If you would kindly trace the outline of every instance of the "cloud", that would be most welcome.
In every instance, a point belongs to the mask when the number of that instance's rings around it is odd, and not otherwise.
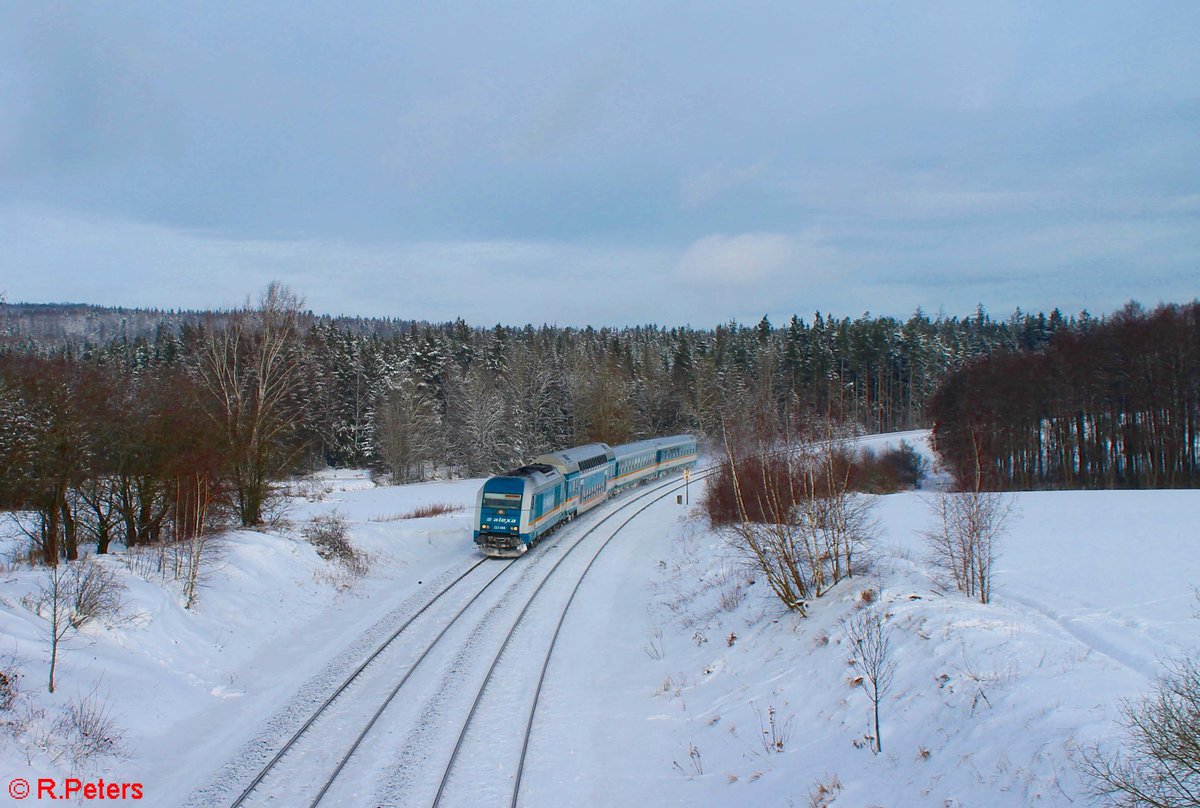
[[[763,281],[794,264],[799,254],[797,243],[792,237],[778,233],[747,233],[733,236],[718,234],[706,236],[692,243],[679,260],[676,271],[678,277],[713,285],[738,285]]]
[[[0,220],[0,283],[15,297],[199,306],[238,301],[276,275],[304,289],[314,307],[507,322],[551,315],[575,322],[712,321],[744,310],[905,310],[992,303],[992,294],[1063,307],[1105,288],[1148,299],[1168,277],[1174,289],[1194,287],[1200,161],[1197,157],[1200,4],[1174,0],[1153,8],[1131,5],[962,4],[916,0],[898,10],[840,4],[710,4],[681,16],[672,4],[515,4],[470,8],[473,25],[462,26],[462,9],[438,4],[365,4],[354,13],[331,13],[328,3],[179,4],[21,0],[0,4],[0,207],[50,209],[71,222]],[[1035,279],[1086,266],[1048,290]]]
[[[727,191],[749,183],[763,174],[769,164],[768,160],[764,159],[752,164],[733,168],[718,166],[708,169],[696,175],[685,178],[680,189],[681,202],[685,208],[696,208]]]
[[[566,325],[678,322],[693,315],[661,304],[668,295],[672,256],[665,250],[527,240],[403,241],[370,244],[316,239],[238,239],[210,233],[181,230],[124,219],[85,217],[59,210],[0,207],[0,242],[6,245],[0,261],[0,289],[10,302],[85,302],[103,305],[201,309],[237,306],[276,279],[292,287],[315,312],[441,321],[460,317],[480,325],[555,322]]]

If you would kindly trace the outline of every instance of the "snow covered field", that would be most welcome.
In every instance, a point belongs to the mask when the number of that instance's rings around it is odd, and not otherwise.
[[[1200,648],[1200,622],[1192,586],[1200,585],[1200,547],[1195,527],[1200,491],[1031,493],[1016,495],[1016,514],[1001,545],[992,605],[980,605],[937,583],[925,562],[920,533],[933,519],[921,492],[879,497],[875,570],[813,603],[806,620],[783,611],[762,582],[738,568],[704,520],[668,497],[644,512],[600,555],[565,621],[538,710],[521,799],[526,805],[806,805],[824,786],[834,805],[941,806],[1081,804],[1084,788],[1072,765],[1073,748],[1115,737],[1118,701],[1147,691],[1162,660]],[[323,697],[410,612],[477,557],[468,530],[478,480],[376,489],[361,473],[324,474],[313,501],[296,498],[289,515],[296,524],[336,509],[350,521],[352,541],[373,556],[371,573],[351,586],[299,538],[245,531],[230,535],[193,611],[183,610],[177,591],[137,577],[114,559],[104,559],[128,583],[125,620],[111,627],[89,625],[60,652],[57,693],[46,694],[46,624],[21,604],[43,573],[9,567],[0,578],[0,652],[19,661],[23,710],[43,710],[45,727],[63,706],[95,691],[123,731],[126,755],[76,767],[39,749],[32,734],[0,740],[0,779],[70,776],[142,783],[148,805],[219,804],[247,773],[236,764],[256,744],[269,744],[304,708]],[[870,703],[848,666],[841,626],[866,600],[880,602],[892,627],[897,677],[882,706],[882,754],[869,749]],[[429,795],[389,792],[379,779],[340,804],[428,804]],[[430,502],[463,505],[460,513],[425,519],[394,518]],[[384,766],[401,767],[412,748],[389,740],[372,750]],[[582,520],[533,552],[553,555],[557,542],[586,527]]]

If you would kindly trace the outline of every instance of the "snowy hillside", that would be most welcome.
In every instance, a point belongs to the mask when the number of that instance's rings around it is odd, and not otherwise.
[[[806,805],[823,791],[834,806],[1015,806],[1080,804],[1084,788],[1071,762],[1075,747],[1115,737],[1118,701],[1147,691],[1162,660],[1200,647],[1194,587],[1200,583],[1200,550],[1193,521],[1200,505],[1198,491],[1029,493],[1016,495],[1016,514],[1002,543],[991,605],[983,606],[937,583],[925,561],[920,535],[933,518],[921,492],[878,497],[874,571],[813,602],[804,620],[784,611],[763,584],[734,563],[721,538],[671,496],[649,507],[600,555],[570,608],[544,684],[521,796],[525,805]],[[376,488],[363,476],[340,471],[294,501],[290,515],[296,527],[285,535],[241,531],[229,536],[193,610],[185,610],[178,592],[128,570],[117,558],[103,559],[128,584],[123,620],[84,627],[60,652],[57,693],[48,695],[46,623],[23,604],[44,574],[10,566],[0,578],[0,651],[21,674],[17,707],[26,729],[0,741],[0,768],[7,778],[88,776],[143,784],[146,805],[228,804],[249,778],[257,747],[271,748],[403,620],[477,557],[468,530],[477,481]],[[868,601],[880,603],[892,628],[897,677],[881,708],[883,753],[870,751],[870,703],[850,668],[841,625]],[[126,755],[76,764],[46,733],[64,707],[92,694],[106,702]],[[416,750],[408,736],[373,743],[379,768],[338,805],[428,804],[429,796],[395,788],[402,755],[443,756],[448,750]],[[351,541],[372,558],[371,572],[354,583],[298,536],[308,518],[336,511],[349,520]],[[516,564],[549,563],[563,539],[588,526],[580,520]],[[415,507],[434,503],[463,506],[463,511],[430,518],[400,519]],[[454,716],[466,694],[442,693],[440,715]]]

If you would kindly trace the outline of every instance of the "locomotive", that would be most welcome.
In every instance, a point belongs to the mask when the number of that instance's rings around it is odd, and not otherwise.
[[[689,434],[644,440],[612,447],[604,443],[592,443],[539,456],[528,464],[486,480],[477,497],[474,526],[474,540],[486,556],[519,557],[547,533],[631,486],[694,466],[697,460],[697,440]]]

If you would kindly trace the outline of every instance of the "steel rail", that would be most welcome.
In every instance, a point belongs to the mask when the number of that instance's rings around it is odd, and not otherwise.
[[[550,661],[568,612],[586,576],[602,552],[623,528],[638,515],[656,502],[679,490],[680,486],[676,486],[637,511],[611,535],[597,551],[579,578],[562,610],[543,663],[533,698],[525,731],[514,784],[511,808],[516,808],[523,776],[524,766],[531,738],[534,720]],[[704,470],[697,475],[695,479],[702,479],[714,473],[719,467],[715,466]]]
[[[269,773],[335,700],[351,686],[372,662],[380,656],[400,635],[403,631],[447,593],[487,560],[485,557],[474,563],[440,591],[397,629],[365,660],[361,663],[284,744],[231,804],[229,808],[239,808],[263,781]],[[484,588],[492,584],[494,577]]]
[[[240,808],[278,764],[325,712],[400,635],[407,628],[446,594],[491,557],[483,557],[474,563],[427,602],[376,649],[317,709],[277,752],[229,807]],[[502,569],[485,584],[454,616],[428,645],[372,716],[310,804],[310,808],[315,808],[324,798],[348,763],[405,683],[446,634],[478,599],[517,559],[507,559]],[[655,498],[654,503],[681,487],[677,479],[642,493],[603,517],[580,536],[549,570],[522,611],[523,616],[538,593],[565,559],[595,531],[608,521],[664,487],[673,486],[670,491]]]
[[[310,808],[314,808],[319,804],[356,751],[403,686],[424,660],[430,654],[445,635],[489,587],[508,569],[516,559],[512,559],[482,588],[464,605],[427,646],[420,656],[414,661],[405,674],[391,691],[341,759],[319,792],[310,804]]]
[[[608,521],[650,496],[659,494],[626,518],[599,548],[576,583],[571,599],[598,556],[617,534],[644,510],[689,484],[690,480],[672,480],[664,485],[642,493],[606,516],[582,535],[570,549],[560,557],[535,589],[514,622],[493,660],[457,738],[455,746],[447,763],[432,804],[436,808],[440,803],[464,743],[467,732],[504,653],[538,595],[571,553],[583,544],[586,538]],[[521,759],[523,764],[528,743],[528,732],[532,722],[531,717],[523,743]],[[558,628],[560,629],[569,601],[559,618]],[[553,642],[548,652],[546,664],[553,647]],[[705,469],[704,474],[711,473],[712,469]],[[657,493],[664,488],[670,489],[663,493]],[[555,638],[558,632],[556,627]]]

